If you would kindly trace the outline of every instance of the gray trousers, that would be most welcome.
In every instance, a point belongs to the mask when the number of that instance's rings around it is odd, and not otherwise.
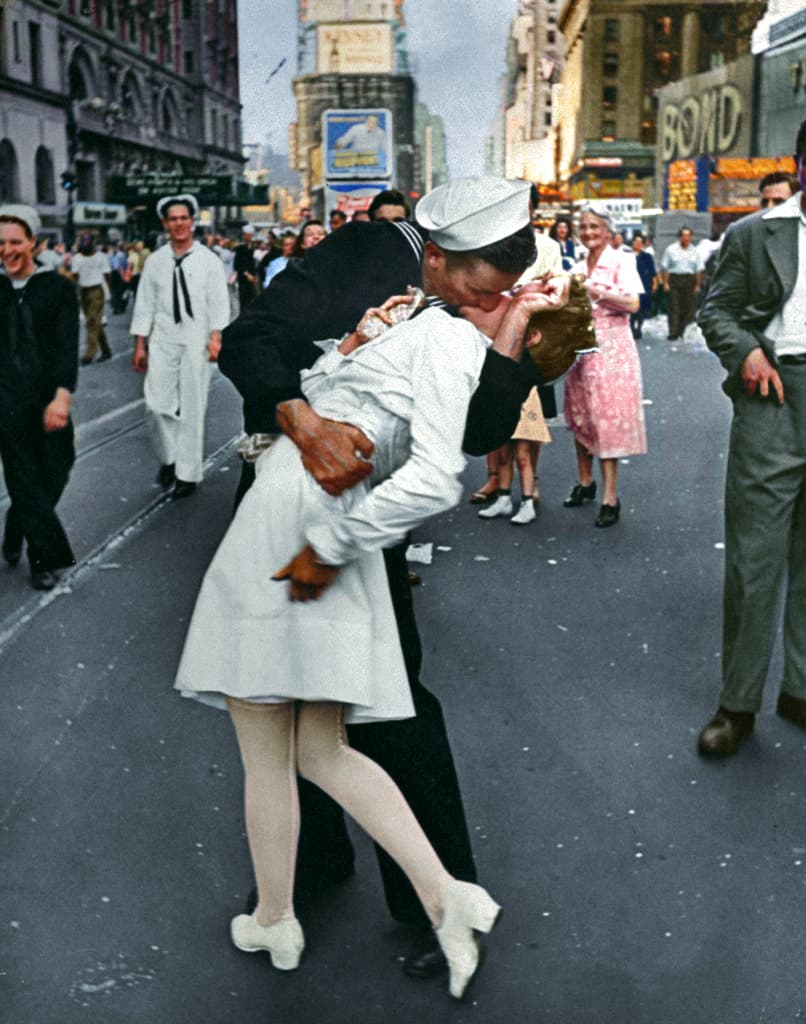
[[[723,615],[723,687],[720,704],[731,711],[759,711],[778,619],[777,612],[782,579],[786,573],[786,592],[784,614],[784,669],[781,691],[806,700],[806,361],[780,367],[786,401],[781,407],[775,398],[746,397],[743,393],[735,399],[727,471],[725,504],[726,550]]]

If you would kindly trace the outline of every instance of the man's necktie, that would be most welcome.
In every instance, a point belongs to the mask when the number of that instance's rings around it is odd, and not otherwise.
[[[173,310],[174,320],[178,325],[182,320],[179,299],[179,286],[181,288],[187,314],[192,320],[193,312],[190,297],[186,281],[182,267],[182,263],[190,253],[189,252],[180,257],[174,257],[175,266],[173,280]]]

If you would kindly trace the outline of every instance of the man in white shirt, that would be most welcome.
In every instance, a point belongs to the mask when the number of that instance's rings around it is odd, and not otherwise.
[[[72,259],[70,265],[70,276],[78,282],[80,306],[85,318],[86,333],[85,350],[80,360],[82,367],[92,363],[99,349],[101,353],[98,362],[110,359],[112,355],[104,327],[103,318],[107,291],[109,286],[109,263],[105,253],[96,249],[93,238],[89,235],[82,238],[79,251]]]
[[[776,712],[785,719],[806,730],[806,192],[806,120],[797,135],[796,156],[801,191],[782,204],[731,224],[722,244],[719,261],[698,319],[707,341],[729,373],[723,387],[733,402],[734,414],[727,467],[725,509],[725,577],[723,603],[722,690],[719,709],[699,735],[699,750],[704,755],[730,756],[751,733],[761,704],[777,622],[777,601],[783,576],[787,578],[784,617],[784,668]]]
[[[221,259],[193,238],[193,224],[199,207],[194,195],[166,196],[156,205],[170,242],[151,255],[144,267],[138,290],[130,331],[135,337],[134,367],[147,372],[144,388],[148,424],[161,465],[157,480],[164,488],[173,484],[172,497],[179,498],[192,494],[202,477],[204,422],[212,364],[217,361],[221,345],[221,332],[229,320],[229,302],[226,275]]]
[[[668,335],[670,342],[680,338],[687,325],[694,320],[696,297],[699,291],[704,264],[702,256],[696,246],[692,245],[693,233],[689,227],[682,227],[679,233],[679,241],[671,244],[664,252],[661,261],[662,276],[664,289],[669,295]]]

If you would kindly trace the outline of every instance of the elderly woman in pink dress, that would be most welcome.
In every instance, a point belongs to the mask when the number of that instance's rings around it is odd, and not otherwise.
[[[612,248],[609,244],[614,228],[606,207],[591,202],[582,209],[579,234],[588,254],[573,269],[586,275],[588,292],[592,303],[598,351],[582,356],[567,375],[565,387],[565,420],[574,434],[579,478],[564,503],[565,507],[577,507],[595,498],[597,486],[593,476],[593,457],[600,459],[603,489],[602,502],[595,524],[599,528],[615,526],[620,515],[617,481],[618,458],[647,453],[643,410],[641,369],[637,350],[630,330],[629,315],[638,309],[643,287],[632,255]]]

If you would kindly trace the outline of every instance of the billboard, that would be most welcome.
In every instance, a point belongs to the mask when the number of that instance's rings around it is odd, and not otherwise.
[[[299,19],[302,24],[315,24],[340,21],[359,21],[402,20],[403,0],[300,0],[299,9]]]
[[[361,210],[367,210],[374,196],[388,188],[389,183],[385,181],[364,181],[360,182],[329,182],[325,189],[325,208],[327,213],[335,209],[341,210],[349,217]]]
[[[391,24],[385,23],[343,24],[321,24],[317,30],[317,74],[338,73],[389,74],[394,71],[394,50]]]
[[[322,135],[325,158],[325,178],[391,178],[393,174],[393,150],[392,115],[390,110],[381,108],[369,109],[328,110],[323,113]]]

